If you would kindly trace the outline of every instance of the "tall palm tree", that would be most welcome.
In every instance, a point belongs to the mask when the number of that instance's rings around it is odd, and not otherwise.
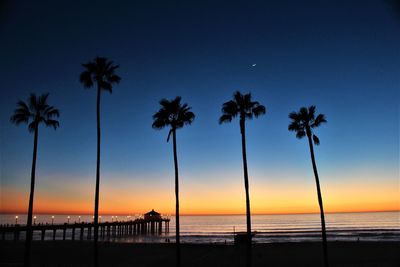
[[[26,238],[24,260],[24,266],[30,266],[30,257],[32,234],[32,222],[33,206],[35,183],[35,176],[37,152],[39,125],[41,124],[52,127],[55,129],[59,126],[59,122],[54,119],[59,117],[59,110],[47,103],[48,93],[38,96],[32,93],[26,102],[20,100],[17,103],[17,107],[10,119],[11,122],[17,125],[21,123],[28,123],[29,132],[34,133],[34,139],[33,156],[31,172],[31,181],[29,203],[28,209],[27,224]]]
[[[179,189],[178,168],[178,164],[176,142],[176,130],[183,127],[185,125],[189,125],[193,122],[195,117],[194,113],[190,111],[192,109],[186,103],[181,105],[181,97],[179,96],[172,100],[163,99],[159,102],[161,107],[158,112],[153,115],[153,122],[152,127],[159,130],[165,127],[170,127],[167,139],[167,143],[172,133],[173,141],[174,167],[175,167],[175,187],[176,209],[176,263],[178,267],[181,265],[180,248],[180,234],[179,211]]]
[[[244,179],[246,199],[246,212],[247,234],[247,243],[251,246],[251,218],[250,203],[249,190],[248,173],[247,166],[246,145],[245,122],[248,119],[256,118],[266,113],[266,108],[257,101],[253,101],[250,93],[242,95],[239,91],[236,91],[233,96],[233,100],[224,103],[222,107],[222,115],[219,120],[219,124],[231,122],[233,118],[239,116],[240,127],[242,146],[243,167],[244,171]]]
[[[82,65],[85,69],[80,75],[80,82],[83,84],[84,88],[92,88],[96,83],[97,89],[97,100],[96,104],[97,124],[97,150],[96,173],[95,201],[94,214],[94,262],[96,267],[98,264],[98,251],[97,247],[98,239],[98,220],[99,198],[100,174],[100,142],[101,138],[100,117],[100,99],[102,90],[112,93],[112,89],[114,84],[118,84],[121,79],[115,72],[119,65],[114,65],[113,62],[104,57],[96,57],[94,60]]]
[[[324,262],[325,266],[328,267],[328,256],[327,243],[324,212],[322,196],[314,153],[313,142],[316,146],[320,144],[319,138],[314,134],[314,129],[318,127],[323,123],[327,122],[324,114],[315,115],[316,107],[311,105],[308,109],[305,107],[301,107],[298,113],[292,111],[289,115],[291,122],[288,127],[288,130],[296,132],[296,137],[300,139],[307,136],[308,140],[311,157],[312,165],[316,183],[317,190],[318,200],[320,211],[321,222],[322,230],[323,248]]]

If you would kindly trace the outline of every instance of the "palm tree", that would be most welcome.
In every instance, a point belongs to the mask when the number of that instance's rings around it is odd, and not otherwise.
[[[249,191],[248,172],[247,167],[246,144],[245,123],[246,119],[251,119],[254,117],[258,117],[266,113],[265,107],[256,101],[252,101],[250,93],[242,95],[239,91],[236,91],[233,96],[233,100],[228,101],[223,104],[222,111],[223,115],[219,118],[219,124],[231,122],[234,117],[239,116],[240,122],[240,127],[242,146],[242,151],[244,174],[244,179],[246,198],[246,211],[247,233],[247,243],[251,246],[251,221],[250,202]]]
[[[31,181],[29,203],[28,209],[27,224],[26,238],[24,260],[24,266],[30,266],[30,255],[32,235],[32,220],[33,206],[35,182],[35,174],[36,166],[37,150],[39,127],[40,124],[44,124],[55,129],[59,126],[59,122],[54,119],[59,117],[59,110],[47,104],[48,93],[42,95],[38,97],[32,93],[26,102],[20,100],[17,103],[17,107],[10,119],[11,122],[17,125],[21,123],[29,123],[28,126],[29,132],[34,133],[34,139],[33,156],[31,172]]]
[[[121,79],[118,75],[115,74],[115,70],[120,67],[117,65],[113,65],[113,61],[109,61],[106,57],[97,57],[92,61],[82,65],[85,69],[80,75],[80,82],[83,84],[84,88],[91,88],[95,83],[97,87],[97,100],[96,104],[97,124],[97,144],[96,179],[95,196],[94,219],[94,262],[96,267],[98,264],[98,252],[97,248],[98,238],[98,219],[99,197],[100,173],[100,141],[101,137],[100,122],[100,103],[101,91],[107,91],[112,93],[113,84],[119,83]]]
[[[315,114],[316,106],[311,106],[307,109],[306,107],[301,107],[298,113],[292,111],[289,115],[291,122],[288,127],[288,130],[296,132],[296,137],[300,139],[307,135],[309,145],[310,153],[316,184],[317,190],[318,200],[320,211],[321,222],[322,230],[323,248],[324,262],[325,266],[328,267],[328,258],[327,243],[324,212],[322,197],[316,163],[314,154],[313,143],[318,146],[320,143],[319,138],[314,134],[313,130],[318,127],[323,123],[327,122],[324,114],[318,114],[316,117]]]
[[[173,141],[174,164],[175,170],[175,187],[176,209],[176,263],[178,267],[181,265],[180,248],[180,235],[179,212],[179,191],[178,168],[178,164],[176,142],[176,130],[183,127],[185,125],[189,125],[193,122],[195,117],[194,113],[190,111],[192,109],[186,103],[181,105],[181,97],[179,96],[174,99],[170,101],[166,99],[163,99],[159,102],[161,107],[158,112],[153,115],[153,122],[152,127],[159,130],[165,127],[170,127],[167,139],[167,143],[172,133]]]

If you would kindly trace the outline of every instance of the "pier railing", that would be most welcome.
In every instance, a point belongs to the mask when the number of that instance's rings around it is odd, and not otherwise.
[[[163,222],[164,224],[164,232],[169,233],[169,226],[170,218],[161,218],[150,220],[145,220],[141,218],[133,220],[125,221],[104,222],[98,223],[99,235],[102,238],[120,237],[141,234],[161,234],[163,230]],[[57,231],[62,231],[62,240],[67,240],[67,231],[72,233],[68,236],[70,240],[90,240],[92,237],[92,233],[94,228],[94,224],[84,222],[78,223],[53,224],[34,224],[32,227],[33,232],[40,232],[40,239],[45,241],[46,232],[52,232],[52,239],[55,240]],[[0,240],[6,240],[6,235],[13,234],[13,239],[17,242],[20,238],[21,232],[27,232],[27,225],[12,224],[14,225],[0,225]]]

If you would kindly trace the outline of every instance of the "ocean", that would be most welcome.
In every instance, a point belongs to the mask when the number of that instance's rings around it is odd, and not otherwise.
[[[362,213],[332,213],[326,214],[326,221],[328,241],[400,241],[400,212],[364,212]],[[289,242],[308,242],[321,240],[320,214],[292,214],[288,215],[252,215],[252,231],[255,232],[254,243]],[[234,233],[246,231],[246,215],[227,215],[219,216],[211,215],[209,216],[181,216],[181,243],[233,243]],[[174,243],[175,233],[175,217],[170,215],[170,233],[154,234],[139,234],[132,236],[108,238],[107,241],[116,242],[141,243],[161,243],[169,240]],[[60,223],[88,222],[92,221],[92,216],[82,215],[67,215],[49,215],[41,214],[36,216],[36,223]],[[0,224],[14,224],[16,220],[20,224],[26,224],[26,215],[6,214],[0,214]],[[115,220],[122,221],[131,219],[138,215],[129,216],[125,215],[114,216],[107,215],[102,215],[100,219],[102,222]],[[49,230],[44,240],[52,240],[52,234]],[[40,240],[40,231],[33,234],[35,240]],[[62,239],[61,231],[56,234],[56,239]],[[11,235],[5,239],[13,239]],[[67,233],[67,237],[72,233]]]

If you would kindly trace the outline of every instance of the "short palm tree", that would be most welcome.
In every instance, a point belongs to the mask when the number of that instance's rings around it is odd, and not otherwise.
[[[185,125],[189,125],[193,122],[195,117],[194,113],[190,111],[192,109],[186,103],[181,105],[181,98],[179,96],[172,100],[163,99],[159,102],[161,106],[158,112],[153,115],[153,122],[152,127],[159,130],[165,127],[170,127],[167,139],[167,143],[172,133],[173,141],[174,167],[175,167],[175,187],[176,209],[176,262],[178,267],[181,265],[180,248],[180,234],[179,211],[179,189],[178,168],[178,164],[176,142],[176,130],[183,127]]]
[[[41,124],[52,127],[55,129],[59,126],[59,122],[55,118],[59,118],[59,110],[47,103],[48,93],[38,96],[32,93],[27,102],[21,101],[17,101],[17,107],[9,120],[17,125],[21,123],[28,123],[29,132],[34,133],[34,139],[33,156],[31,172],[31,181],[29,203],[28,209],[27,224],[26,238],[24,260],[24,266],[30,266],[30,257],[32,234],[32,222],[33,206],[35,183],[35,176],[37,152],[39,125]]]
[[[254,117],[256,118],[266,113],[266,108],[257,101],[253,101],[250,93],[242,95],[238,90],[233,96],[233,100],[224,103],[222,107],[222,115],[219,120],[219,124],[231,122],[233,118],[239,116],[240,127],[242,146],[243,167],[244,171],[244,180],[246,199],[246,212],[247,234],[247,240],[248,244],[251,244],[251,219],[250,202],[249,191],[248,172],[247,167],[246,144],[246,140],[245,121]]]
[[[97,89],[97,100],[96,104],[97,124],[97,144],[96,179],[95,196],[94,219],[94,236],[95,256],[95,266],[99,265],[98,264],[98,258],[97,256],[98,252],[97,248],[98,238],[98,220],[99,198],[100,170],[100,142],[101,138],[100,117],[100,104],[101,92],[104,91],[112,92],[113,85],[119,83],[121,79],[115,72],[119,65],[114,65],[113,62],[104,57],[96,57],[94,60],[82,65],[85,69],[80,75],[80,82],[83,84],[84,88],[90,88],[96,85]]]
[[[327,243],[324,212],[322,196],[314,153],[313,142],[316,146],[320,144],[319,138],[314,134],[314,129],[318,127],[323,123],[327,122],[324,114],[315,115],[316,107],[311,105],[309,108],[304,107],[300,108],[299,112],[291,112],[289,115],[291,122],[288,127],[288,130],[296,132],[296,137],[300,139],[307,136],[308,140],[312,163],[316,184],[317,190],[318,200],[320,211],[321,223],[322,229],[323,247],[324,263],[326,267],[328,267],[328,258]]]

